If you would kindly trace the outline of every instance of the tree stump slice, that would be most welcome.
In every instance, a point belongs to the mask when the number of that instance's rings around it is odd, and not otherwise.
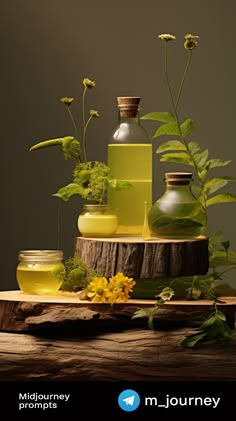
[[[75,254],[79,256],[88,266],[96,270],[104,276],[109,277],[114,275],[119,272],[123,272],[126,276],[141,279],[168,277],[175,277],[206,274],[209,266],[208,245],[208,238],[203,236],[196,239],[190,240],[181,240],[153,239],[145,241],[141,238],[137,237],[90,238],[80,237],[76,237],[75,242]]]
[[[76,293],[59,293],[55,295],[29,295],[17,290],[18,291],[4,291],[0,292],[0,331],[11,332],[25,332],[44,331],[68,329],[72,334],[95,329],[99,330],[110,329],[108,330],[120,329],[147,328],[147,320],[144,318],[132,318],[135,312],[140,309],[153,307],[156,301],[154,300],[131,299],[125,303],[117,303],[113,305],[101,303],[94,303],[90,301],[80,300]],[[209,300],[198,300],[194,301],[180,300],[170,300],[154,315],[154,325],[158,327],[196,326],[199,316],[207,316],[213,311],[213,303]],[[230,325],[234,327],[234,319],[236,307],[236,297],[221,297],[221,303],[218,304],[220,308],[225,314]]]

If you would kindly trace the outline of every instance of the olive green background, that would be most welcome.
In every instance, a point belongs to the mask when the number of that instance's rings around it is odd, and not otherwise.
[[[176,92],[185,65],[186,53],[183,47],[183,38],[186,33],[200,35],[199,46],[193,53],[193,59],[180,104],[181,119],[191,117],[196,122],[192,138],[208,149],[212,158],[232,159],[232,164],[211,174],[236,176],[235,101],[235,83],[236,67],[235,44],[236,34],[235,25],[236,3],[232,0],[200,0],[193,2],[182,0],[161,1],[157,0],[89,0],[5,0],[1,5],[0,25],[1,35],[1,138],[0,142],[1,158],[0,162],[1,182],[1,268],[0,289],[16,289],[15,271],[19,249],[57,248],[58,228],[57,220],[59,200],[51,196],[60,187],[71,181],[73,163],[64,160],[59,150],[54,148],[29,153],[30,146],[41,140],[73,134],[70,121],[63,105],[59,100],[61,96],[74,96],[77,100],[74,107],[77,119],[81,118],[80,102],[82,90],[82,78],[88,77],[96,81],[96,87],[87,94],[87,106],[100,112],[100,119],[93,120],[88,132],[88,159],[106,160],[107,145],[118,120],[115,97],[125,95],[141,96],[142,107],[141,114],[153,111],[171,111],[164,75],[163,45],[157,34],[174,33],[178,39],[170,44],[170,76]],[[73,197],[68,203],[61,202],[61,213],[60,246],[67,257],[73,254],[74,240],[78,234],[77,219],[82,203],[79,197]],[[231,239],[232,247],[236,248],[235,212],[236,204],[221,204],[209,208],[208,234],[221,228],[225,235],[225,240]],[[160,163],[155,151],[159,142],[156,138],[153,142],[153,200],[163,192],[163,175],[165,171],[184,168]],[[149,122],[142,122],[152,137],[156,126]],[[236,186],[232,185],[227,190],[236,192]]]

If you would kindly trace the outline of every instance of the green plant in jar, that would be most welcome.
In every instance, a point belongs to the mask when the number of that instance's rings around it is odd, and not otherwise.
[[[174,239],[187,238],[196,238],[204,234],[207,221],[206,211],[200,202],[192,195],[190,184],[192,180],[192,173],[179,172],[165,173],[166,190],[162,197],[156,201],[150,210],[148,217],[149,226],[152,233],[153,234],[160,238],[170,238]]]

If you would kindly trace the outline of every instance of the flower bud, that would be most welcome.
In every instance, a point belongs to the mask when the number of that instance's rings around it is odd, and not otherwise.
[[[196,40],[195,39],[200,37],[198,36],[197,36],[190,34],[186,34],[184,38],[185,38],[184,47],[187,50],[191,50],[197,47],[198,44]]]
[[[169,34],[162,34],[158,36],[159,38],[167,42],[173,40],[177,38],[173,35]]]
[[[71,104],[74,100],[74,98],[66,97],[64,97],[60,99],[61,102],[69,106],[71,105]]]
[[[99,115],[98,111],[94,110],[90,110],[90,116],[92,117],[99,118]]]
[[[87,78],[85,78],[84,77],[83,82],[84,87],[91,89],[91,88],[95,87],[95,81],[93,81]]]

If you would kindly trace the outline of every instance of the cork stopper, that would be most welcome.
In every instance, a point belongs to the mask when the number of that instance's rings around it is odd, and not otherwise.
[[[192,180],[193,173],[181,172],[167,172],[169,173],[165,173],[165,180],[168,184],[175,185],[184,185],[189,184]]]
[[[121,117],[136,117],[137,114],[139,110],[140,97],[117,97],[117,101],[119,112]]]

